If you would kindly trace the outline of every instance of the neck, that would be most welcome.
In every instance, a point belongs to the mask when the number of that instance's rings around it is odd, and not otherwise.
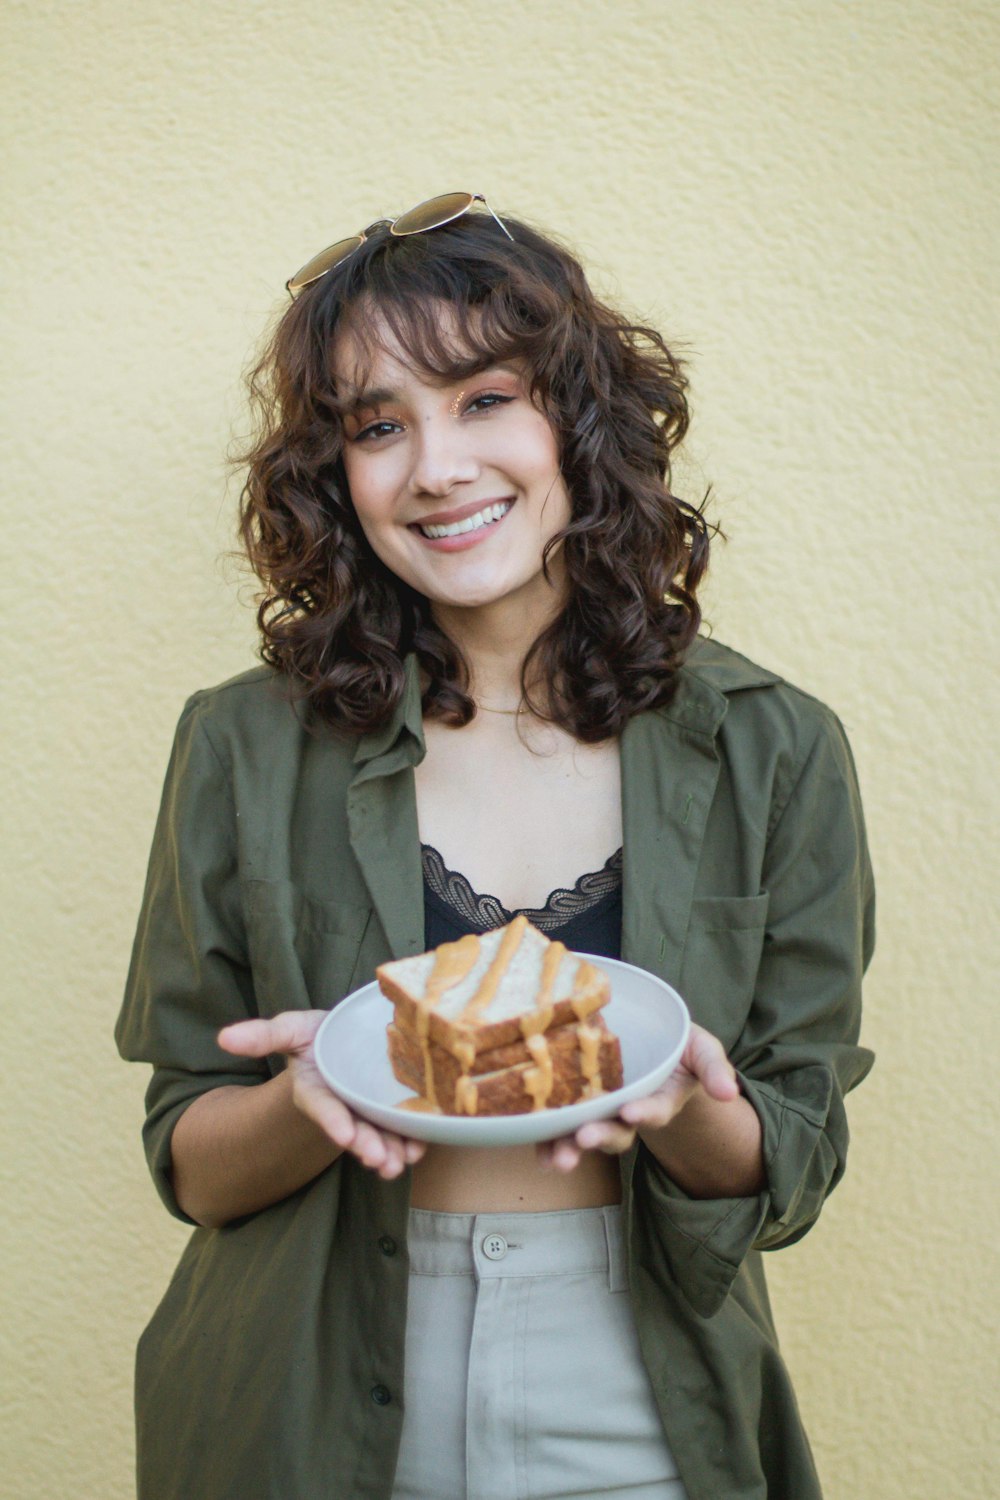
[[[554,617],[555,611],[551,610],[546,618],[515,608],[505,607],[508,601],[500,601],[497,605],[474,609],[464,609],[434,604],[434,617],[441,628],[460,649],[470,669],[470,690],[474,699],[494,707],[515,708],[522,698],[521,673],[528,652],[540,633]]]

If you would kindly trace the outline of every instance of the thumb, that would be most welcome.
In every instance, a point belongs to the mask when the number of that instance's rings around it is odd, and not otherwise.
[[[289,1054],[304,1051],[310,1046],[327,1012],[311,1010],[283,1012],[269,1019],[256,1019],[235,1023],[224,1028],[218,1034],[218,1044],[224,1050],[239,1056],[262,1057],[277,1053]]]
[[[734,1069],[728,1058],[720,1041],[704,1028],[692,1024],[689,1040],[682,1062],[699,1081],[707,1094],[721,1102],[735,1098],[740,1092]]]

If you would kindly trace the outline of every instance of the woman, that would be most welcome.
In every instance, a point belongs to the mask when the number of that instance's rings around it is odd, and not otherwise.
[[[144,1140],[165,1203],[198,1229],[138,1350],[140,1497],[380,1497],[452,1496],[813,1497],[820,1491],[774,1335],[758,1251],[800,1238],[843,1171],[847,1137],[842,1098],[871,1065],[857,1041],[861,975],[871,950],[871,879],[851,757],[836,719],[819,703],[696,632],[709,533],[700,513],[669,493],[670,455],[688,426],[684,376],[663,341],[597,302],[571,254],[525,225],[476,210],[473,195],[449,195],[329,248],[290,282],[294,298],[254,378],[262,420],[243,499],[242,536],[266,591],[259,614],[266,666],[190,699],[177,732],[117,1039],[124,1055],[154,1064]],[[325,1009],[371,978],[377,962],[505,921],[518,909],[574,948],[622,957],[676,984],[697,1023],[677,1074],[657,1093],[548,1147],[463,1151],[390,1136],[355,1116],[319,1081],[310,1046]]]

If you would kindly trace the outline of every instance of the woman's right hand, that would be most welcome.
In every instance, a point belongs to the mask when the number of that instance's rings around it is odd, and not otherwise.
[[[316,1065],[313,1042],[327,1011],[313,1010],[284,1012],[269,1019],[255,1019],[229,1025],[218,1034],[219,1046],[234,1055],[259,1058],[274,1054],[285,1055],[292,1082],[292,1099],[297,1108],[318,1126],[335,1146],[356,1156],[360,1162],[386,1180],[394,1179],[426,1153],[425,1143],[382,1130],[354,1114],[329,1088]]]

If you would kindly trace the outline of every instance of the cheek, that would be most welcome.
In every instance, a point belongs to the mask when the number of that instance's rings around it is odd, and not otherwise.
[[[396,565],[393,544],[396,539],[384,516],[362,504],[355,503],[355,512],[362,531],[375,555],[390,567]]]
[[[562,484],[562,472],[559,463],[559,444],[555,434],[545,420],[541,418],[541,423],[535,431],[534,452],[540,474],[555,478]]]
[[[390,496],[384,479],[373,465],[362,460],[348,460],[345,455],[344,468],[350,498],[357,517],[369,540],[373,531],[389,517],[391,510]]]
[[[543,498],[542,522],[547,530],[558,529],[569,522],[571,514],[571,504],[561,471],[559,447],[555,436],[546,421],[541,431],[536,429],[531,450],[534,482]]]
[[[504,435],[508,453],[516,453],[523,479],[533,486],[549,486],[561,479],[559,446],[555,435],[546,419],[537,413],[533,413],[516,432]]]

